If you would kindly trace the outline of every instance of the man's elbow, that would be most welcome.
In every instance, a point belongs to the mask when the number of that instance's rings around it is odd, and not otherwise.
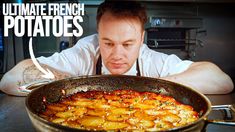
[[[16,86],[18,85],[15,85],[15,82],[12,82],[11,76],[8,72],[7,74],[5,74],[1,80],[0,85],[0,90],[5,93],[9,95],[12,95],[21,96],[21,94],[19,94],[19,92]]]
[[[24,96],[20,91],[19,93],[19,88],[18,90],[19,84],[17,83],[21,82],[22,78],[22,72],[24,68],[30,65],[32,65],[32,63],[30,59],[26,60],[24,60],[19,63],[14,67],[6,73],[5,74],[2,78],[0,84],[0,90],[5,93],[10,95],[23,96]]]
[[[214,70],[213,71],[217,73],[216,76],[218,76],[218,77],[217,83],[221,83],[218,85],[221,86],[222,92],[224,94],[226,94],[232,92],[234,88],[234,85],[232,80],[229,75],[224,72],[216,65],[212,63],[209,63],[210,66],[211,64],[210,68]]]
[[[207,79],[211,80],[211,83],[208,83],[210,86],[211,91],[205,93],[212,94],[226,94],[232,92],[234,88],[234,85],[232,79],[216,65],[214,63],[208,62],[197,62],[193,64],[192,67],[196,69],[198,68],[202,69],[203,72],[204,70],[203,76],[207,77]]]
[[[226,94],[232,92],[234,88],[234,86],[233,82],[229,76],[225,74],[224,80],[223,83],[223,88],[224,94]]]
[[[214,76],[218,76],[217,80],[218,81],[216,82],[221,84],[217,84],[220,86],[221,92],[220,94],[227,94],[233,91],[234,87],[233,81],[232,80],[229,75],[228,75],[224,72],[217,66],[215,64],[211,63],[211,65],[213,65],[215,69],[218,69],[213,71],[217,71],[217,74]]]

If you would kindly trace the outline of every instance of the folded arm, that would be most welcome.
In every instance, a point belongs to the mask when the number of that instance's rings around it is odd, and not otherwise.
[[[20,96],[24,96],[24,94],[20,93],[18,89],[20,86],[37,81],[44,80],[48,80],[49,82],[49,79],[46,79],[42,77],[43,73],[37,69],[33,63],[29,58],[28,60],[24,60],[19,63],[12,69],[5,74],[2,79],[0,83],[0,90],[8,94],[13,95]],[[69,77],[71,75],[64,73],[60,72],[56,70],[45,65],[40,65],[45,69],[50,69],[55,76],[55,78],[50,80],[57,80]]]
[[[195,63],[191,64],[189,68],[185,71],[181,73],[165,77],[162,77],[162,80],[163,79],[175,82],[180,83],[184,85],[188,86],[204,94],[224,94],[228,93],[232,91],[234,87],[233,83],[230,77],[218,68],[215,64],[208,62],[193,62]]]

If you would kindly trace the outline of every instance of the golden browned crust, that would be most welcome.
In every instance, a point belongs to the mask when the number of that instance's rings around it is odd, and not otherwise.
[[[94,130],[117,130],[121,131],[140,130],[154,131],[165,130],[185,125],[189,123],[193,122],[198,119],[198,114],[191,106],[182,104],[176,101],[174,98],[154,93],[148,92],[139,92],[132,90],[116,90],[112,92],[94,91],[80,92],[64,99],[57,103],[51,104],[47,104],[46,111],[41,113],[40,116],[52,122],[67,126],[81,129]]]

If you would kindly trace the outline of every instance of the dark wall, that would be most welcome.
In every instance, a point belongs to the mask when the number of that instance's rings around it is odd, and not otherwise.
[[[202,40],[205,44],[203,48],[198,48],[197,53],[195,60],[206,60],[214,62],[233,78],[234,81],[235,77],[235,25],[235,4],[227,3],[229,4],[202,4],[198,6],[198,15],[203,18],[203,30],[206,30],[206,34],[198,37],[198,39]]]

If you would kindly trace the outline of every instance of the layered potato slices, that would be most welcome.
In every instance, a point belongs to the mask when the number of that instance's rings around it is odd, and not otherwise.
[[[199,117],[198,113],[194,111],[192,106],[182,104],[178,102],[172,97],[166,96],[151,92],[140,92],[132,90],[116,90],[111,92],[99,91],[95,91],[79,92],[73,95],[63,99],[59,102],[50,104],[46,104],[46,110],[39,115],[46,120],[66,126],[86,130],[98,130],[137,131],[160,131],[182,126],[190,123],[196,121]]]

